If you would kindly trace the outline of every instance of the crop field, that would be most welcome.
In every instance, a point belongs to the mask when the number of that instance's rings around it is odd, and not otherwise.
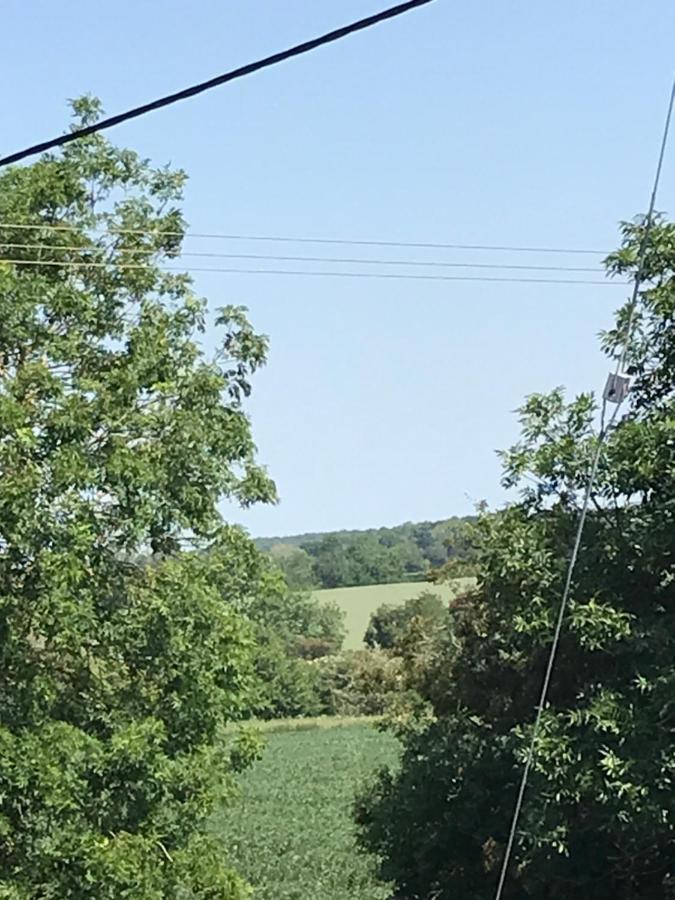
[[[402,603],[408,599],[418,596],[424,591],[430,591],[448,600],[455,596],[473,583],[473,578],[459,578],[448,584],[410,583],[401,583],[355,587],[328,589],[315,592],[315,596],[322,599],[335,601],[345,612],[347,633],[344,645],[346,649],[356,649],[362,645],[363,639],[371,614],[383,603]]]
[[[351,812],[354,794],[373,771],[385,764],[396,765],[399,746],[393,737],[376,731],[372,723],[336,719],[315,728],[307,720],[305,729],[270,731],[265,734],[266,748],[262,759],[240,777],[241,794],[236,805],[224,808],[214,820],[214,829],[221,839],[230,862],[255,887],[254,900],[383,900],[389,895],[388,887],[376,881],[372,859],[359,852],[355,843]]]

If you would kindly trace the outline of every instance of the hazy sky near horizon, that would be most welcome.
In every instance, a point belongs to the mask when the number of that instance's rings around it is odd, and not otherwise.
[[[646,209],[674,64],[675,6],[666,0],[571,2],[436,2],[332,46],[113,130],[110,137],[157,161],[187,169],[186,216],[197,233],[578,248],[608,251],[617,244],[617,223]],[[571,392],[602,387],[607,369],[596,338],[626,294],[624,287],[601,285],[199,273],[195,283],[214,306],[241,302],[272,343],[268,366],[257,376],[249,408],[260,455],[279,485],[280,505],[227,513],[259,535],[374,526],[471,512],[474,500],[503,501],[495,450],[514,442],[519,428],[514,411],[526,394],[565,384]],[[214,2],[119,0],[114,4],[5,0],[0,44],[4,70],[0,148],[4,154],[64,130],[67,98],[92,91],[112,114],[384,8],[388,0]],[[194,239],[185,248],[200,252],[380,259],[380,264],[216,259],[207,264],[224,267],[577,278],[601,278],[600,256]],[[598,274],[396,266],[399,261],[597,267]],[[675,212],[675,149],[670,147],[657,207]]]

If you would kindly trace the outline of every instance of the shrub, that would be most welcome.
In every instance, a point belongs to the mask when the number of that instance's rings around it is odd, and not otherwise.
[[[380,715],[386,711],[394,696],[400,692],[403,686],[402,660],[380,650],[364,649],[347,652],[321,661],[317,665],[320,674],[319,689],[324,713],[343,716],[360,715]]]
[[[364,637],[365,643],[370,647],[377,647],[383,649],[394,649],[409,628],[413,620],[426,631],[432,632],[445,627],[448,621],[448,611],[446,606],[438,595],[424,590],[421,594],[406,601],[402,604],[383,604],[373,613]]]
[[[255,673],[255,687],[246,713],[248,717],[268,719],[318,715],[324,712],[318,689],[318,673],[312,663],[289,653],[286,643],[269,629],[260,627],[256,632]]]

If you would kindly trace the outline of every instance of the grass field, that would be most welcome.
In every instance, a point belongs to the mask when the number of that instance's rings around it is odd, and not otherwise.
[[[398,757],[397,743],[393,737],[376,731],[370,723],[335,720],[320,723],[324,726],[290,731],[271,731],[265,735],[267,745],[262,759],[240,777],[241,794],[237,806],[225,808],[214,820],[214,829],[222,840],[229,861],[255,887],[254,900],[383,900],[389,895],[388,888],[375,880],[372,860],[359,852],[355,842],[350,810],[356,791],[375,769],[385,764],[395,765]]]
[[[347,634],[344,646],[348,649],[355,649],[362,645],[364,635],[372,612],[383,603],[401,603],[410,598],[415,597],[426,590],[436,593],[444,599],[449,599],[474,582],[471,578],[457,579],[450,584],[406,583],[330,589],[315,592],[315,596],[321,599],[329,599],[334,601],[345,611]]]

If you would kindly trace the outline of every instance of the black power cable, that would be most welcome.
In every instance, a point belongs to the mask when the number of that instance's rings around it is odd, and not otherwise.
[[[424,5],[433,0],[408,0],[408,1],[352,23],[315,38],[210,79],[127,111],[101,120],[91,125],[34,145],[0,159],[0,166],[5,166],[19,161],[25,158],[71,142],[109,128],[181,100],[187,99],[218,86],[308,52],[326,44],[333,42]]]

